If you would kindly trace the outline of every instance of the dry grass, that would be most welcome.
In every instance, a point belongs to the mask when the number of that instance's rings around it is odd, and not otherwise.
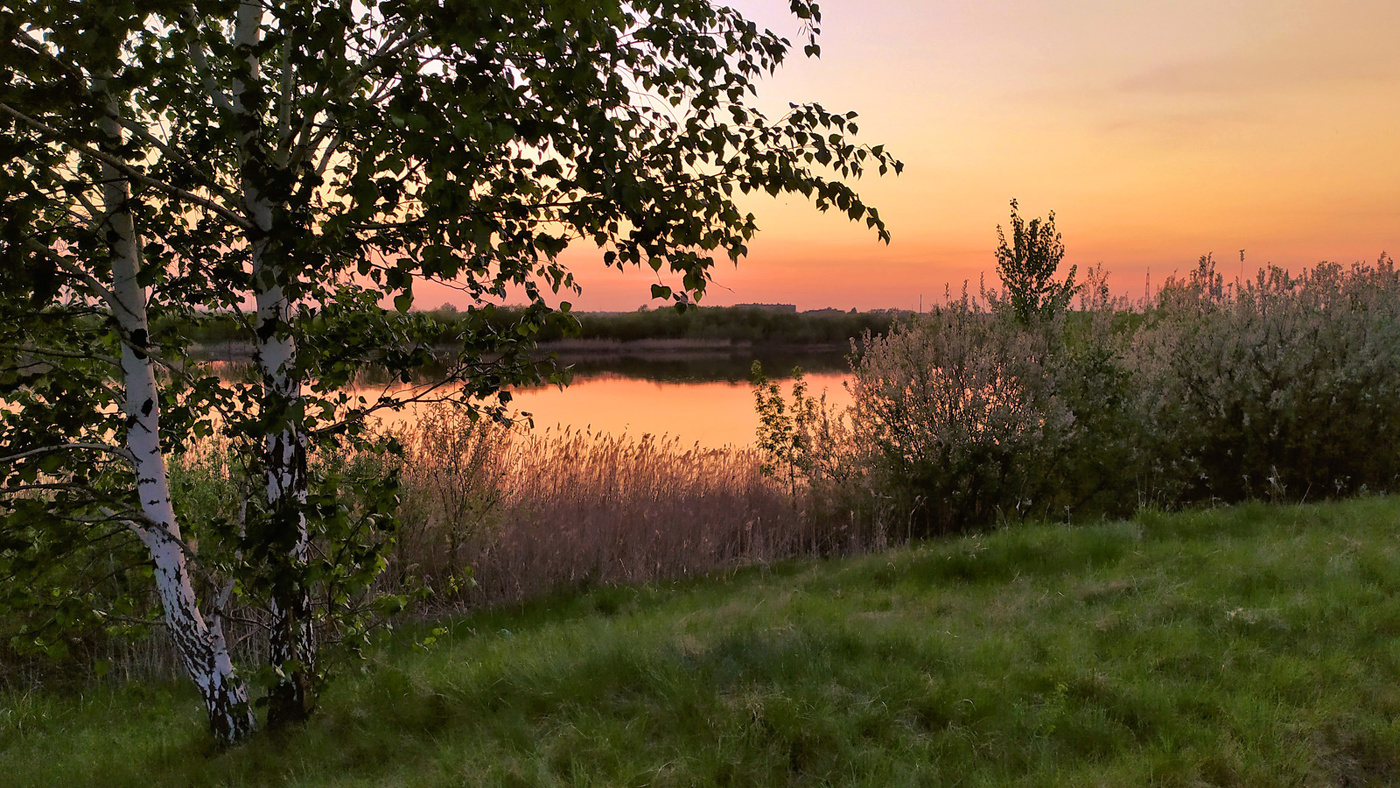
[[[405,488],[401,531],[390,576],[405,581],[413,574],[440,589],[455,589],[438,602],[466,607],[520,600],[546,592],[700,574],[726,567],[863,547],[839,526],[808,515],[805,497],[791,495],[781,481],[760,473],[761,458],[755,449],[709,449],[668,436],[616,436],[579,431],[534,433],[467,417],[444,406],[430,412],[401,438],[408,449],[402,470]],[[473,583],[457,585],[465,570],[470,570]]]
[[[709,449],[669,436],[617,436],[580,431],[541,431],[471,417],[467,409],[438,404],[393,433],[406,450],[400,460],[343,450],[319,451],[312,464],[347,478],[391,472],[384,462],[395,462],[402,482],[397,529],[373,592],[419,598],[418,614],[433,616],[602,586],[687,577],[799,556],[857,552],[887,545],[883,535],[853,527],[854,518],[833,518],[809,485],[792,490],[786,481],[763,473],[760,452],[750,448]],[[229,506],[250,492],[240,486],[244,473],[227,438],[210,438],[184,452],[173,467],[182,490],[183,519],[191,534],[214,534],[217,519],[231,517]],[[119,680],[154,680],[181,674],[163,626],[97,638],[72,667],[89,678],[106,673]],[[225,623],[237,661],[258,663],[266,649],[265,612],[255,604],[236,604]],[[0,675],[0,685],[35,686],[45,682],[24,672],[10,665]],[[338,640],[338,631],[322,628],[321,637]],[[354,482],[343,490],[354,507]],[[425,586],[434,592],[425,598],[414,593]],[[332,545],[318,542],[318,554]]]

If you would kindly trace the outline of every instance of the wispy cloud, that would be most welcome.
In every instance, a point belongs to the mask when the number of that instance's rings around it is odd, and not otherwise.
[[[1369,56],[1365,53],[1340,54],[1319,49],[1310,50],[1300,47],[1284,52],[1237,53],[1164,64],[1138,73],[1121,82],[1117,87],[1122,93],[1172,96],[1196,94],[1245,94],[1267,92],[1289,92],[1300,89],[1334,86],[1343,83],[1400,83],[1400,63],[1392,57]]]

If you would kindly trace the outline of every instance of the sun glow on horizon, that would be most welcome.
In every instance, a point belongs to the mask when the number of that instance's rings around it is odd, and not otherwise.
[[[1388,0],[1206,1],[1122,3],[1105,0],[1001,0],[928,3],[921,0],[824,0],[820,60],[795,57],[760,89],[760,104],[778,116],[788,100],[859,112],[860,141],[884,144],[907,164],[902,177],[866,178],[855,185],[888,222],[894,241],[887,247],[839,213],[820,214],[799,197],[748,199],[762,229],[737,267],[721,260],[704,303],[783,302],[806,308],[914,308],[920,299],[940,300],[946,286],[994,278],[995,227],[1008,221],[1008,200],[1017,197],[1027,218],[1054,211],[1067,248],[1066,263],[1085,268],[1103,262],[1115,291],[1139,297],[1149,268],[1154,284],[1212,252],[1230,274],[1242,248],[1248,271],[1270,263],[1297,270],[1324,261],[1375,261],[1382,251],[1400,252],[1400,47],[1400,5]],[[584,293],[571,299],[579,309],[630,310],[648,302],[653,272],[606,270],[586,244],[565,252]],[[797,27],[783,0],[729,0],[751,18],[795,39]],[[453,298],[429,289],[419,295],[423,307]]]

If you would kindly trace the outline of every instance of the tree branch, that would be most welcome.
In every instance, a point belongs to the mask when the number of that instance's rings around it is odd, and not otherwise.
[[[24,244],[29,250],[46,257],[58,267],[67,273],[81,280],[89,289],[89,294],[110,304],[115,304],[115,295],[92,274],[75,266],[66,258],[32,238],[24,238]]]
[[[112,366],[120,368],[120,363],[118,359],[100,354],[69,351],[30,345],[5,345],[0,348],[20,353],[26,353],[39,356],[101,361]]]
[[[240,229],[253,230],[253,224],[236,213],[211,200],[146,175],[119,159],[89,146],[66,139],[62,131],[0,102],[0,111],[36,130],[52,137],[72,147],[75,151],[113,167],[131,179],[213,212]]]
[[[232,112],[234,108],[229,98],[219,86],[209,68],[208,61],[202,43],[198,39],[197,33],[200,29],[200,19],[194,5],[190,4],[184,10],[183,14],[192,31],[197,31],[192,38],[188,50],[196,71],[202,80],[207,93],[217,109],[228,112]]]
[[[148,144],[155,147],[166,157],[181,164],[200,176],[205,181],[204,187],[216,192],[224,199],[233,202],[233,198],[217,186],[209,175],[201,170],[201,166],[187,157],[178,154],[166,144],[139,123],[121,116],[113,118],[124,128]]]
[[[41,447],[5,456],[0,456],[0,464],[12,464],[17,461],[31,457],[63,451],[88,450],[101,452],[114,455],[129,461],[133,459],[129,451],[124,448],[106,444],[83,442],[74,442],[65,444]]]
[[[201,172],[198,164],[187,157],[180,156],[165,143],[152,134],[141,124],[121,116],[114,118],[118,123],[145,142],[157,148],[167,157],[178,162],[204,177],[206,187],[217,191],[217,185],[205,174]],[[62,60],[27,35],[20,33],[14,37],[22,42],[30,51],[45,58],[50,63],[63,70],[78,83],[86,84],[87,80],[80,71]],[[203,55],[203,51],[192,44],[190,48],[191,59],[195,60],[197,70],[207,73],[207,62]],[[205,87],[211,91],[218,92],[210,77]],[[191,18],[194,14],[194,10],[192,6],[185,11]],[[191,30],[197,30],[198,26],[191,21]],[[226,106],[228,100],[219,94]],[[219,100],[215,98],[214,103],[219,106]],[[229,196],[224,193],[223,197],[227,200]]]

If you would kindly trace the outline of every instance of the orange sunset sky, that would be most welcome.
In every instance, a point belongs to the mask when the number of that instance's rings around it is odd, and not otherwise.
[[[1027,218],[1054,210],[1068,250],[1066,261],[1083,269],[1102,260],[1116,292],[1141,297],[1149,267],[1153,286],[1175,270],[1185,272],[1201,254],[1213,253],[1227,275],[1245,270],[1272,263],[1296,270],[1320,261],[1374,261],[1383,250],[1400,254],[1400,3],[1395,0],[822,0],[821,59],[796,58],[761,87],[759,105],[775,111],[791,100],[858,112],[862,142],[884,143],[907,164],[902,177],[866,177],[857,187],[888,221],[894,243],[883,247],[870,232],[836,214],[822,215],[800,198],[750,200],[762,231],[737,267],[721,262],[704,303],[786,302],[803,308],[913,308],[942,299],[945,285],[984,275],[994,282],[995,226],[1006,223],[1013,196]],[[626,311],[648,302],[651,271],[623,274],[602,267],[595,249],[580,247],[565,253],[585,290],[575,308]],[[783,0],[730,0],[751,18],[795,40],[799,28]],[[449,291],[419,290],[424,308],[451,299]]]

